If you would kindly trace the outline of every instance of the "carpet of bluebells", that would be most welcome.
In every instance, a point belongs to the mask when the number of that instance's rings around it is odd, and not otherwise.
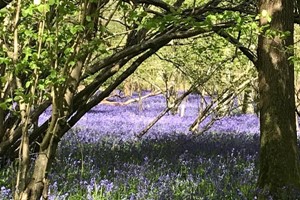
[[[142,139],[137,139],[136,135],[146,127],[165,107],[165,99],[160,95],[143,99],[143,111],[139,109],[138,103],[133,103],[126,106],[114,106],[102,104],[95,107],[82,118],[71,131],[66,134],[59,146],[52,170],[49,174],[51,184],[49,188],[50,199],[96,200],[107,199],[117,200],[126,199],[135,200],[154,199],[161,200],[170,199],[174,200],[189,199],[255,199],[255,186],[258,173],[257,163],[258,159],[259,138],[258,133],[259,128],[257,116],[249,114],[245,115],[234,114],[217,121],[210,130],[196,137],[187,130],[198,114],[199,97],[191,94],[188,99],[184,116],[166,114]],[[12,180],[14,179],[15,171],[13,164],[10,168],[0,172],[0,199],[11,199]],[[44,115],[45,120],[49,112]]]

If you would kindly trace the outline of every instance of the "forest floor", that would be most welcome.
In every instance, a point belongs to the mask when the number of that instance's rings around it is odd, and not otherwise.
[[[83,117],[72,130],[68,132],[62,140],[59,146],[56,159],[53,164],[53,168],[49,175],[51,183],[49,190],[50,199],[98,199],[128,199],[132,200],[139,199],[235,199],[254,199],[256,194],[255,187],[258,174],[259,126],[259,121],[256,115],[252,114],[242,115],[232,115],[215,122],[212,128],[196,137],[189,131],[189,127],[198,115],[199,98],[194,95],[188,98],[184,116],[167,114],[141,138],[136,137],[165,107],[165,100],[160,94],[143,100],[141,111],[137,102],[123,106],[104,104],[100,104],[94,108]],[[0,185],[0,199],[11,199],[11,189],[15,170],[13,165],[8,169],[0,172],[0,176],[4,177]],[[49,113],[45,113],[45,120]]]

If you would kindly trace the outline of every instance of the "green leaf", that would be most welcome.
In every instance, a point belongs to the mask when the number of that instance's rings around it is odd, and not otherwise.
[[[12,101],[12,98],[8,98],[7,100],[6,98],[4,102],[0,102],[0,108],[4,110],[10,109],[9,108],[9,107]]]
[[[2,14],[6,14],[8,11],[9,10],[5,7],[1,9],[0,8],[0,12],[1,16]]]
[[[5,57],[0,57],[0,64],[8,64],[9,62],[9,58]]]
[[[33,6],[29,6],[27,9],[23,9],[21,14],[22,14],[23,17],[27,17],[29,14],[29,16],[33,16]]]
[[[86,16],[86,19],[89,23],[91,20],[91,16]]]
[[[52,80],[53,79],[57,77],[57,71],[53,69],[52,68],[49,76]]]
[[[206,21],[210,24],[208,25],[212,25],[216,23],[217,19],[218,18],[214,15],[209,15],[206,17]]]
[[[37,6],[37,9],[40,13],[47,12],[51,9],[50,8],[48,4],[41,4]]]
[[[74,35],[77,31],[78,29],[76,27],[72,26],[70,29],[70,32]]]
[[[29,67],[32,69],[38,69],[39,68],[36,63],[30,62]]]
[[[28,81],[25,83],[25,88],[29,88],[32,82],[32,80]]]
[[[48,0],[48,5],[50,5],[50,6],[55,4],[56,2],[56,0]]]
[[[7,104],[5,102],[1,102],[0,104],[0,108],[3,110],[7,110],[8,108]]]
[[[75,61],[70,61],[68,65],[68,66],[72,66],[70,67],[75,66],[76,61],[75,63]]]
[[[40,90],[45,90],[45,84],[39,84],[38,87]]]
[[[23,10],[21,13],[21,14],[23,17],[27,17],[29,13],[28,10]]]

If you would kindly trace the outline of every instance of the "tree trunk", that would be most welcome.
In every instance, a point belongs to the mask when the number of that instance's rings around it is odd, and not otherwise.
[[[137,82],[138,88],[138,102],[139,112],[142,112],[143,110],[142,94],[142,87],[140,82]]]
[[[37,158],[35,162],[34,171],[31,179],[25,190],[23,191],[21,197],[18,199],[23,200],[37,200],[42,198],[43,199],[48,199],[48,182],[49,184],[48,177],[48,170],[49,170],[58,145],[58,140],[54,139],[53,137],[52,141],[45,150],[41,150],[39,153]]]
[[[133,93],[132,88],[132,82],[129,78],[129,80],[126,80],[124,84],[124,95],[127,96],[132,96]]]
[[[46,133],[42,141],[39,145],[39,152],[34,165],[33,173],[26,186],[21,193],[19,200],[36,200],[41,198],[46,199],[48,198],[48,178],[47,176],[58,145],[59,141],[63,134],[60,130],[63,123],[61,115],[62,105],[63,104],[59,104],[60,101],[57,89],[53,86],[52,93],[52,110],[51,121]]]
[[[258,62],[260,106],[260,156],[259,165],[260,169],[258,181],[258,186],[260,190],[260,199],[266,199],[269,195],[275,199],[293,199],[291,191],[299,190],[300,186],[299,159],[296,133],[295,110],[294,77],[294,65],[288,60],[293,54],[293,50],[290,48],[293,44],[293,34],[294,30],[293,19],[293,0],[259,0],[260,23],[261,27],[268,25],[270,26],[264,29],[259,37],[258,46]],[[267,34],[276,31],[275,35]]]
[[[249,107],[250,102],[250,98],[251,88],[250,90],[249,86],[244,90],[243,94],[242,105],[242,112],[243,114],[252,113],[250,110],[250,105]]]

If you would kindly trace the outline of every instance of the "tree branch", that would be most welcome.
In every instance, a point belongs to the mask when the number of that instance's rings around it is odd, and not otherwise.
[[[126,106],[132,103],[134,103],[144,99],[150,97],[158,95],[162,93],[161,91],[157,92],[153,92],[145,95],[141,97],[133,98],[130,99],[124,102],[119,102],[107,100],[107,98],[110,98],[108,97],[103,99],[100,103],[101,104],[116,106]]]
[[[146,4],[155,6],[160,8],[169,12],[171,11],[173,7],[170,5],[161,0],[135,0],[133,1],[137,4]]]
[[[220,24],[216,25],[210,29],[200,28],[196,29],[184,30],[179,30],[175,28],[164,34],[157,37],[138,44],[133,45],[121,51],[116,53],[108,58],[100,61],[94,64],[88,69],[87,69],[85,74],[82,79],[94,74],[105,67],[113,64],[117,61],[128,56],[137,55],[148,49],[154,49],[161,44],[171,40],[174,39],[182,39],[191,37],[208,32],[212,31],[212,30],[216,32],[221,29],[230,27],[233,23],[222,23],[224,24]]]
[[[215,31],[218,35],[222,37],[228,41],[232,44],[236,46],[249,60],[253,63],[256,68],[258,67],[257,59],[257,55],[248,48],[244,46],[235,38],[225,31],[223,30],[217,30],[219,31]]]
[[[133,62],[131,66],[127,69],[116,79],[114,83],[113,83],[107,88],[104,91],[97,95],[88,102],[78,108],[76,113],[72,116],[68,122],[68,127],[67,125],[63,131],[62,129],[62,134],[63,134],[76,124],[79,119],[87,112],[96,105],[98,104],[114,90],[120,84],[134,72],[140,65],[142,63],[166,44],[161,42],[160,46],[156,47],[155,49],[151,49],[140,56],[137,60]],[[169,41],[165,41],[166,43]]]

